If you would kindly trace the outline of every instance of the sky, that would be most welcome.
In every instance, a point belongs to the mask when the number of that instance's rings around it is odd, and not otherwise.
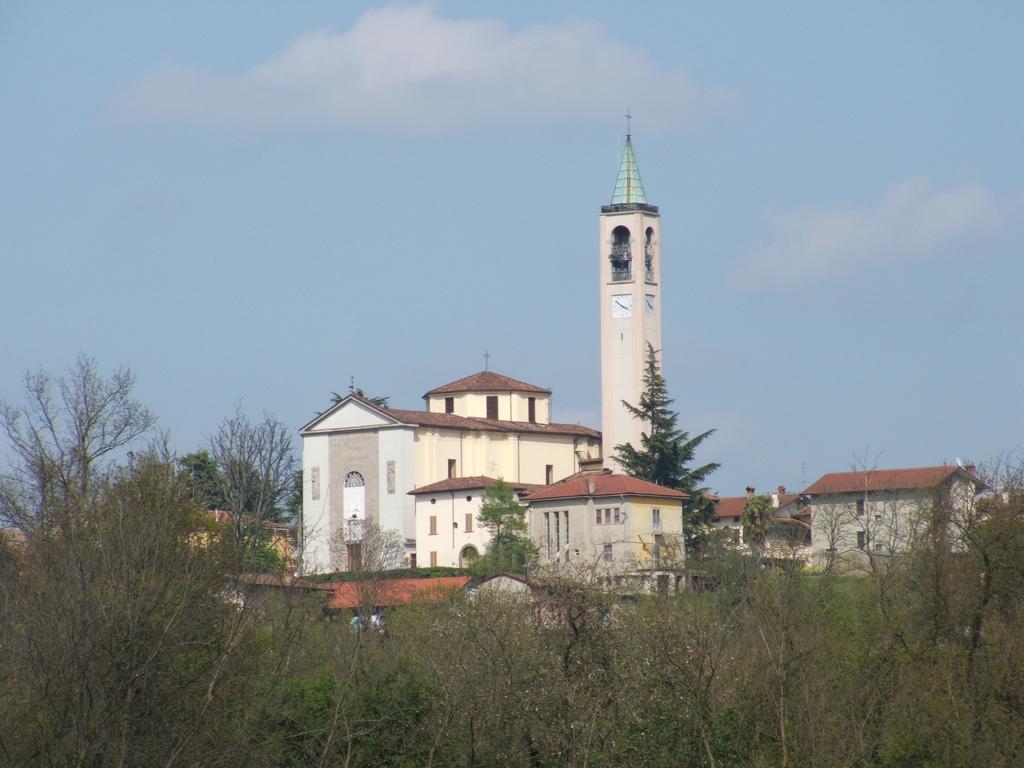
[[[0,397],[19,404],[26,370],[61,371],[83,353],[107,370],[128,364],[138,377],[136,390],[182,453],[201,445],[237,404],[253,415],[270,412],[297,430],[351,383],[400,407],[418,408],[424,391],[484,367],[553,389],[554,420],[600,426],[597,214],[612,192],[629,109],[634,146],[649,200],[662,210],[663,369],[685,430],[714,430],[697,459],[723,463],[709,484],[721,494],[808,484],[827,471],[987,460],[1022,449],[1024,136],[1024,5],[1015,2],[701,3],[436,2],[427,4],[198,2],[65,4],[8,0],[0,9]]]

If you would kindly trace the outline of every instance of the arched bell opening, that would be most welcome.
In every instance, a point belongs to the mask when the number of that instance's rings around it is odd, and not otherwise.
[[[648,227],[645,232],[645,246],[644,250],[645,256],[645,279],[652,282],[654,278],[653,262],[654,256],[654,231],[653,227]]]
[[[612,280],[619,281],[631,280],[631,233],[627,227],[619,225],[612,230],[612,241],[610,258],[612,275]]]

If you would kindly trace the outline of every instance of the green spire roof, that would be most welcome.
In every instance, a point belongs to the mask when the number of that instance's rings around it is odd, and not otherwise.
[[[613,197],[611,201],[612,205],[621,204],[647,204],[647,199],[634,154],[630,135],[627,134],[623,153],[619,169]]]

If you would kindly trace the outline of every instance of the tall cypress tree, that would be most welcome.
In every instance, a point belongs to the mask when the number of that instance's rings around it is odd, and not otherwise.
[[[704,479],[721,465],[714,462],[691,468],[697,447],[716,430],[712,429],[692,437],[677,426],[678,413],[669,407],[675,401],[668,396],[666,381],[661,373],[656,350],[649,343],[643,382],[645,387],[638,405],[622,402],[630,413],[651,428],[641,433],[641,444],[639,448],[628,443],[615,446],[615,458],[629,475],[688,493],[688,498],[684,503],[684,529],[690,537],[700,525],[711,521],[714,509],[713,502],[705,496]]]

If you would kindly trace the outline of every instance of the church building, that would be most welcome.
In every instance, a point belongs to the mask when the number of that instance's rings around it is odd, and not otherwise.
[[[398,531],[404,540],[409,564],[457,566],[462,562],[466,545],[479,552],[487,542],[469,535],[474,527],[465,515],[478,511],[482,489],[500,477],[519,489],[547,485],[601,462],[601,435],[597,430],[579,425],[550,422],[550,390],[489,371],[483,371],[427,391],[424,411],[384,408],[352,392],[300,430],[303,441],[304,498],[303,503],[303,571],[311,573],[358,568],[368,523],[384,531]],[[470,505],[456,513],[444,506],[446,530],[438,528],[438,499],[454,504],[468,496]],[[417,501],[428,506],[417,521]]]
[[[370,528],[401,535],[408,565],[460,566],[487,546],[487,536],[475,522],[484,490],[501,477],[528,503],[532,493],[583,472],[615,471],[615,446],[629,442],[639,447],[643,425],[622,404],[639,404],[648,345],[661,350],[660,219],[658,208],[648,203],[628,131],[611,203],[601,206],[599,256],[602,413],[603,434],[587,426],[551,422],[551,390],[486,370],[429,390],[422,411],[382,407],[352,392],[303,427],[303,571],[310,573],[359,568]],[[602,531],[602,546],[616,543],[607,541],[609,528]]]

